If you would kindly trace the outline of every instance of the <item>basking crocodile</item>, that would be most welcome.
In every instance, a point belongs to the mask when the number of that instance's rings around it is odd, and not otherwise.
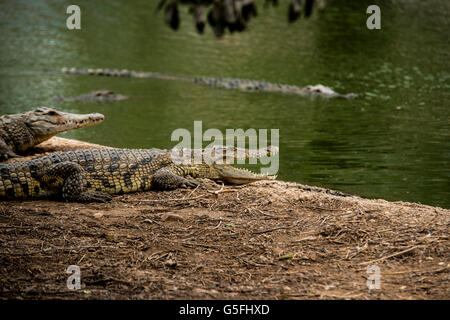
[[[60,96],[54,97],[55,102],[56,101],[119,101],[128,99],[128,96],[118,94],[110,90],[105,89],[94,91],[93,92],[75,97],[66,97]]]
[[[187,77],[166,75],[159,73],[130,71],[126,70],[94,69],[90,69],[62,68],[62,73],[85,75],[114,76],[141,78],[150,78],[191,82],[207,86],[246,91],[278,92],[306,96],[319,96],[329,98],[340,98],[351,99],[356,97],[357,95],[353,93],[345,94],[341,94],[334,91],[330,88],[319,84],[314,86],[299,87],[294,85],[280,84],[254,80],[231,78],[197,77]]]
[[[17,153],[23,152],[61,132],[65,131],[94,125],[104,121],[104,116],[98,113],[84,114],[78,114],[66,113],[52,108],[44,107],[39,107],[35,110],[19,114],[5,115],[0,117],[0,161],[5,160],[9,158],[20,157]]]
[[[253,173],[247,170],[233,167],[228,163],[230,158],[236,159],[257,158],[278,152],[277,147],[270,147],[257,150],[251,150],[234,148],[223,148],[212,153],[209,149],[197,150],[183,153],[176,149],[171,150],[149,149],[118,149],[112,148],[69,151],[36,158],[28,161],[0,164],[0,199],[17,199],[54,197],[61,198],[67,201],[90,202],[101,202],[111,200],[111,195],[156,189],[172,189],[180,187],[193,187],[198,185],[197,181],[185,179],[188,175],[194,178],[207,178],[235,184],[243,184],[259,180],[271,180],[277,177]],[[202,156],[199,161],[191,161],[196,159],[198,150]],[[223,159],[228,161],[217,161]]]

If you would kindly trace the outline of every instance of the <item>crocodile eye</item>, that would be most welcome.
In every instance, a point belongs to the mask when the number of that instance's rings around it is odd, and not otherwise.
[[[50,111],[49,110],[48,115],[53,116],[58,114],[54,111]]]

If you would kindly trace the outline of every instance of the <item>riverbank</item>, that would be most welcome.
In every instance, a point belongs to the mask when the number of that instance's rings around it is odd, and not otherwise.
[[[0,201],[0,297],[4,299],[15,298],[38,299],[310,299],[448,299],[449,255],[448,226],[450,222],[450,210],[412,203],[365,199],[325,189],[281,181],[263,181],[244,186],[223,186],[208,180],[202,180],[202,186],[196,189],[183,189],[162,192],[156,191],[116,196],[110,204],[88,204],[45,201]],[[53,138],[32,151],[42,153],[100,146],[59,138]],[[68,265],[78,265],[81,270],[81,289],[74,291],[66,289]],[[374,276],[366,271],[368,266],[377,266],[380,272],[379,289],[368,290],[366,278]]]

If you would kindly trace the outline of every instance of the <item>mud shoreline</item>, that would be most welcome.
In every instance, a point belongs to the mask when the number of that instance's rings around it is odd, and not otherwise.
[[[449,299],[449,238],[450,210],[413,203],[366,199],[321,188],[280,181],[263,181],[244,186],[224,186],[208,180],[201,180],[202,186],[196,189],[183,189],[171,191],[154,191],[116,196],[111,203],[103,204],[68,203],[43,200],[35,201],[0,201],[0,299],[33,299]],[[31,151],[40,155],[56,151],[102,147],[69,139],[53,138]],[[67,275],[66,270],[69,265],[78,265],[81,270],[81,289],[73,291],[66,288]],[[368,266],[377,266],[380,271],[380,289],[368,290]]]

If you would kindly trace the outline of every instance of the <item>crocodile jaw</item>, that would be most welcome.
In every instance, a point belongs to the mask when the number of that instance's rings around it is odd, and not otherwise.
[[[234,167],[228,164],[221,164],[217,162],[212,165],[212,167],[222,181],[233,184],[245,184],[261,180],[275,180],[277,176],[270,176],[266,174],[257,174],[247,169]],[[254,158],[258,159],[265,156],[269,156],[277,154],[279,150],[277,146],[270,146],[258,149],[259,150],[249,149],[244,149],[232,147],[225,147],[219,148],[218,156],[217,160],[227,161],[226,154],[231,155],[232,160],[238,160]],[[221,153],[225,155],[220,158]]]
[[[213,165],[213,169],[218,174],[219,180],[233,184],[245,184],[250,183],[255,181],[266,180],[275,180],[277,176],[270,176],[266,174],[257,174],[246,169],[240,168],[236,168],[229,165],[219,165],[215,164],[217,165]]]
[[[46,139],[61,132],[74,129],[91,126],[99,123],[104,120],[104,116],[98,113],[84,114],[75,114],[63,112],[52,108],[44,107],[40,107],[24,114],[24,121],[34,134],[37,140]]]

